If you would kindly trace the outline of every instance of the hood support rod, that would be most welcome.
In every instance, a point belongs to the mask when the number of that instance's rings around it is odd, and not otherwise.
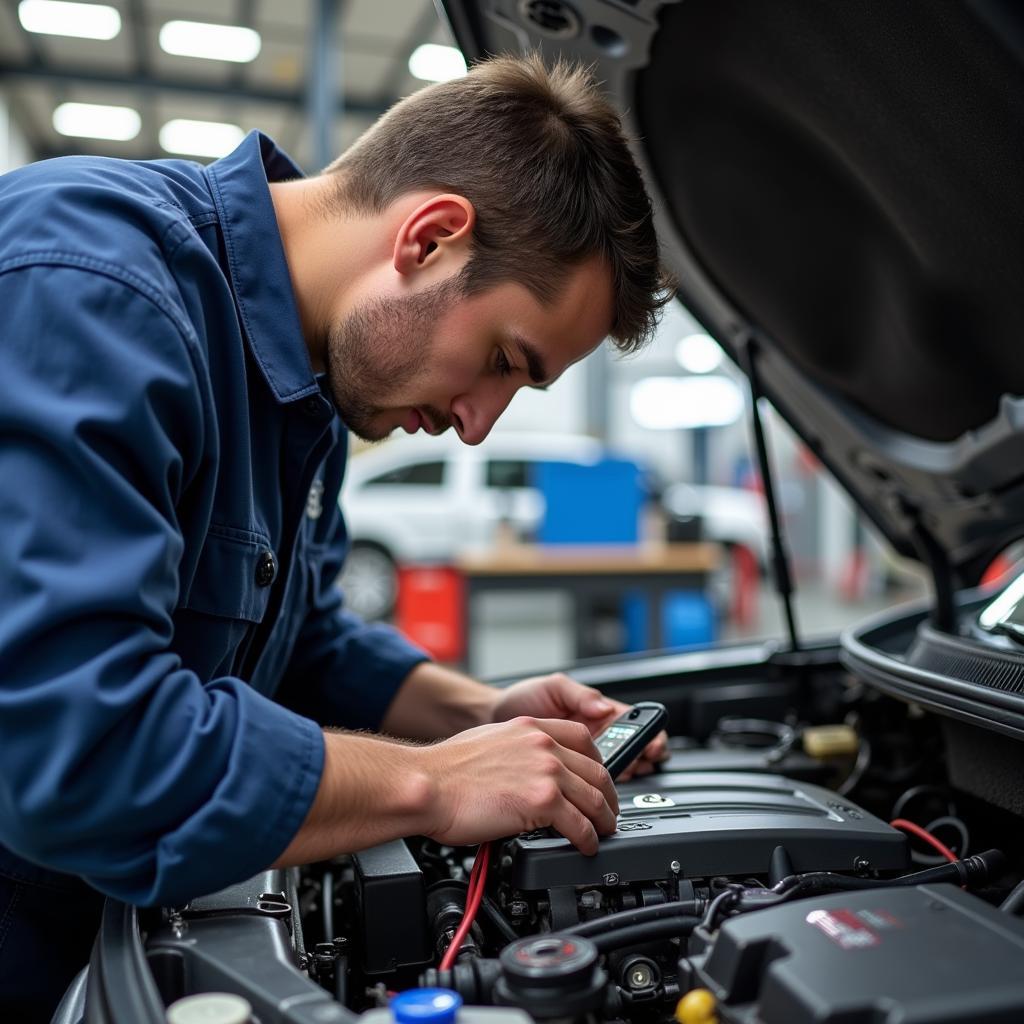
[[[775,496],[774,479],[770,461],[763,421],[759,406],[759,399],[763,396],[756,359],[757,347],[755,339],[748,334],[743,340],[742,349],[746,372],[750,385],[753,435],[770,523],[772,556],[772,573],[776,590],[782,603],[786,621],[791,652],[799,652],[801,648],[793,604],[794,588],[789,558]]]

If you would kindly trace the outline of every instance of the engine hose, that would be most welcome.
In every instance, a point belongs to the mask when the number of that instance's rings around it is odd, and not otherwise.
[[[589,937],[601,954],[629,946],[666,939],[680,938],[689,935],[700,923],[700,918],[693,915],[680,915],[676,917],[650,921],[643,924],[629,926]]]
[[[455,963],[450,970],[429,969],[421,975],[419,981],[420,987],[431,988],[446,988],[458,992],[467,1004],[478,1005],[493,1005],[492,993],[497,980],[501,975],[501,966],[497,959],[478,958]]]
[[[1024,908],[1024,882],[1021,882],[1014,888],[1008,896],[1004,899],[999,908],[1002,912],[1015,915],[1020,913],[1021,909]]]
[[[703,908],[704,900],[686,900],[623,911],[559,930],[564,933],[589,938],[630,926],[643,924],[647,922],[700,914]]]
[[[930,884],[951,883],[965,887],[972,887],[986,882],[1000,871],[1005,861],[1005,857],[1000,850],[990,850],[971,857],[890,879],[867,879],[841,875],[830,872],[816,872],[792,876],[782,880],[773,890],[784,900],[809,895],[818,895],[829,892]],[[762,900],[756,906],[765,906]]]
[[[334,876],[332,871],[329,869],[324,872],[321,895],[324,941],[329,943],[335,938],[334,923]]]

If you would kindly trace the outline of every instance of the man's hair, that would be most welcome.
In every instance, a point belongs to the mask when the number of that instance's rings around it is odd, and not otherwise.
[[[651,204],[617,116],[588,70],[562,61],[549,69],[538,54],[523,58],[499,57],[480,63],[462,78],[424,88],[396,104],[325,172],[339,175],[335,202],[348,209],[380,213],[403,194],[432,188],[464,195],[476,210],[471,257],[460,282],[466,295],[509,280],[520,283],[545,304],[554,300],[571,270],[594,255],[602,256],[614,281],[614,316],[611,334],[618,348],[629,353],[640,348],[652,334],[661,307],[672,297],[671,284],[660,263]]]

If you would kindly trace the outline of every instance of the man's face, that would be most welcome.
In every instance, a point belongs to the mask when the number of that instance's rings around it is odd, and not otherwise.
[[[571,271],[557,299],[545,307],[523,286],[509,281],[470,297],[463,297],[454,277],[405,297],[385,297],[365,301],[330,329],[326,347],[327,372],[332,395],[346,424],[357,436],[370,441],[381,440],[397,428],[438,434],[453,425],[464,442],[475,445],[484,439],[520,387],[548,384],[598,345],[611,329],[612,293],[610,273],[596,257]]]

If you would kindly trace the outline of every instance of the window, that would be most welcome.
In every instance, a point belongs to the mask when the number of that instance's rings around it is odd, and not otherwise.
[[[487,461],[486,468],[486,486],[492,488],[508,489],[513,488],[526,488],[531,486],[529,464],[526,460],[508,459],[496,459]]]
[[[394,469],[368,480],[364,486],[389,485],[425,485],[440,486],[443,482],[445,465],[443,461],[422,462],[412,463]]]

